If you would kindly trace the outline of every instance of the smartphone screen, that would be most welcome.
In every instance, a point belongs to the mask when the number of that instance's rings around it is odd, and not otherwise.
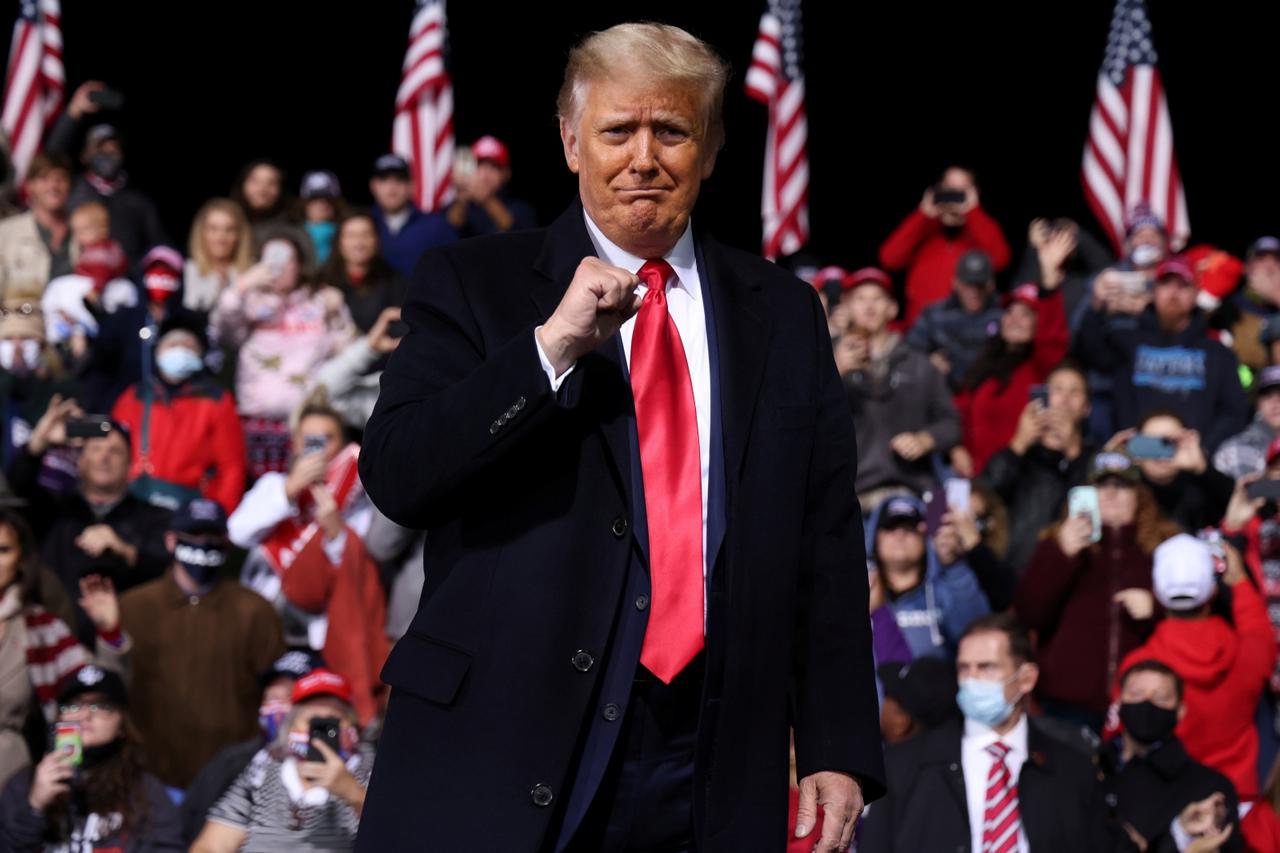
[[[1068,513],[1069,517],[1084,515],[1090,518],[1092,526],[1091,543],[1100,541],[1102,534],[1102,529],[1097,488],[1093,486],[1079,486],[1071,489],[1068,494]]]
[[[327,436],[316,434],[305,434],[303,444],[303,455],[309,455],[313,453],[322,452],[326,449],[329,440]]]
[[[947,508],[950,511],[966,513],[970,510],[971,484],[969,480],[958,478],[949,478],[944,484]]]
[[[69,752],[70,763],[79,767],[83,760],[83,747],[80,724],[72,722],[59,722],[55,724],[53,751],[57,753]]]

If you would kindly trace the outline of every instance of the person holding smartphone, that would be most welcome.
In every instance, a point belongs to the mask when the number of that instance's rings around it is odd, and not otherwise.
[[[232,853],[239,850],[348,850],[353,847],[373,762],[373,751],[361,741],[349,684],[339,675],[319,668],[299,680],[293,688],[293,705],[273,743],[261,750],[211,810],[204,828],[191,847],[192,853]],[[424,827],[424,844],[431,836]]]
[[[94,665],[85,665],[65,678],[58,691],[57,737],[52,748],[32,771],[20,772],[11,778],[0,795],[0,850],[26,853],[110,849],[134,852],[182,849],[178,813],[160,781],[145,771],[140,739],[130,720],[125,682],[117,674]]]

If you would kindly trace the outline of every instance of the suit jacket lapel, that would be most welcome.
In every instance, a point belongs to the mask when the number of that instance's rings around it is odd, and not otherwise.
[[[740,478],[755,408],[763,376],[772,324],[764,305],[760,284],[740,277],[718,243],[703,234],[699,241],[705,263],[702,272],[703,286],[710,289],[717,337],[719,388],[720,392],[726,480],[730,502]]]
[[[620,342],[616,337],[581,359],[575,369],[585,374],[581,378],[592,390],[580,403],[600,413],[597,421],[607,444],[612,468],[618,486],[628,501],[632,500],[629,423],[634,407],[625,371]],[[529,292],[543,322],[549,318],[559,304],[582,258],[597,254],[586,229],[581,201],[576,198],[567,210],[550,226],[533,269],[542,277]]]

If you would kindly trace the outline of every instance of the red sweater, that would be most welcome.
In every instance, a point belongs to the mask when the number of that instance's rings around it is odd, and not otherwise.
[[[929,218],[918,209],[914,210],[882,244],[879,253],[882,267],[895,272],[906,271],[904,325],[910,327],[922,309],[944,298],[951,293],[956,264],[963,254],[972,249],[981,249],[989,255],[996,271],[1004,270],[1010,259],[1010,249],[997,222],[978,205],[969,213],[963,226],[956,232],[949,231],[936,219]]]
[[[1175,730],[1190,756],[1230,778],[1242,800],[1254,797],[1260,789],[1257,770],[1258,736],[1253,723],[1257,705],[1276,658],[1276,649],[1264,602],[1251,583],[1247,581],[1232,586],[1232,609],[1234,628],[1219,616],[1191,620],[1168,618],[1161,621],[1148,642],[1127,656],[1120,671],[1143,659],[1157,659],[1176,671],[1184,681],[1186,713]]]
[[[141,450],[143,405],[137,384],[125,391],[113,406],[112,417],[126,426],[131,434],[132,452],[131,479],[146,474],[185,487],[199,489],[203,495],[218,502],[230,514],[236,509],[243,495],[246,476],[246,449],[243,431],[232,394],[218,387],[211,379],[200,377],[171,391],[157,383],[149,420],[149,451],[144,458]]]
[[[1041,673],[1037,690],[1043,697],[1101,713],[1107,709],[1110,690],[1125,654],[1140,646],[1152,631],[1152,621],[1136,621],[1113,599],[1116,593],[1127,588],[1151,589],[1152,558],[1138,547],[1134,525],[1104,529],[1102,540],[1071,558],[1066,556],[1054,538],[1042,539],[1028,561],[1015,595],[1015,612],[1024,625],[1037,634]]]
[[[1028,403],[1032,386],[1043,382],[1066,355],[1070,341],[1060,290],[1055,290],[1039,300],[1036,308],[1038,317],[1031,356],[1013,371],[1007,384],[1002,388],[996,378],[988,378],[975,388],[965,390],[956,395],[955,404],[961,418],[963,444],[972,456],[975,472],[981,473],[990,458],[1006,446],[1014,436],[1020,415]]]

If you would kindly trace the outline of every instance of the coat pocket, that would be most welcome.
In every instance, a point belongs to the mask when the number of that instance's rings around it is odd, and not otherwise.
[[[390,654],[381,674],[382,680],[392,687],[437,704],[448,706],[454,702],[472,662],[472,655],[420,634],[409,632],[402,637]]]

